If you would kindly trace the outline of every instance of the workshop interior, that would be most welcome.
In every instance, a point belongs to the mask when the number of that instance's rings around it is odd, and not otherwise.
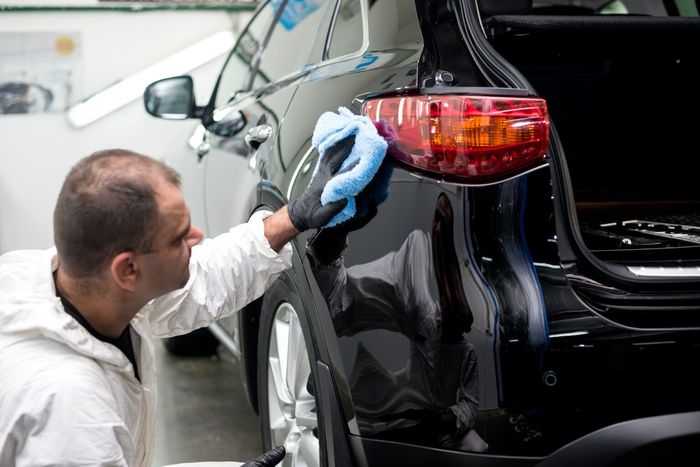
[[[697,174],[698,144],[700,0],[0,0],[0,316],[0,465],[92,465],[91,454],[113,460],[99,465],[224,465],[304,467],[445,466],[698,466],[700,439],[700,187]],[[134,311],[135,319],[152,319],[150,337],[132,330],[124,359],[124,344],[95,335],[92,319],[60,284],[63,260],[54,259],[51,300],[68,308],[65,324],[41,339],[16,310],[35,304],[34,275],[23,268],[31,251],[74,248],[87,257],[108,228],[93,219],[96,230],[61,243],[63,186],[86,156],[114,147],[146,156],[171,173],[182,222],[169,229],[187,242],[186,276],[175,290],[157,288],[176,273],[176,256],[165,257],[155,240],[112,248],[100,274],[118,275],[118,254],[141,256],[150,289],[162,292]],[[75,463],[55,460],[82,432],[63,438],[47,421],[63,399],[51,397],[44,407],[34,386],[59,387],[72,375],[35,369],[20,391],[4,375],[40,367],[31,353],[10,361],[14,342],[44,339],[68,360],[79,352],[53,334],[84,332],[81,343],[118,352],[129,376],[129,390],[105,405],[125,420],[103,433],[82,424],[92,447],[75,451]],[[216,319],[155,317],[159,303],[186,308],[200,300]],[[289,234],[276,249],[269,216],[285,219]],[[106,213],[131,186],[117,189],[95,210]],[[117,224],[136,224],[144,207],[136,202]],[[93,410],[92,398],[83,405],[76,388],[68,413]],[[195,265],[195,251],[209,244],[221,248]],[[132,428],[144,429],[153,414],[153,433],[146,443]],[[35,447],[32,440],[53,438],[56,448]],[[230,235],[241,248],[232,253],[221,245]],[[95,288],[105,309],[112,290]],[[87,373],[112,378],[102,364]],[[14,416],[27,398],[33,409]],[[153,387],[143,369],[154,366]],[[95,407],[94,426],[106,424]],[[76,194],[93,189],[76,181]],[[130,291],[127,279],[114,285]]]

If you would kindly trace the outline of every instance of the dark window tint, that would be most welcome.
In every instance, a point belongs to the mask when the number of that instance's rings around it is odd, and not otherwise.
[[[330,59],[360,51],[363,41],[363,29],[361,0],[341,0],[340,6],[334,24],[329,49],[328,58]]]

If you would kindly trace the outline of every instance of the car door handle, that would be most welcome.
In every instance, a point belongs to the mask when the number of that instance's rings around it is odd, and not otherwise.
[[[264,142],[272,135],[273,131],[272,126],[268,124],[263,124],[254,127],[248,130],[245,137],[245,142],[248,147],[256,151],[263,142]]]
[[[188,142],[189,147],[194,151],[197,156],[199,163],[205,155],[209,153],[210,149],[210,137],[209,132],[204,126],[200,124],[195,129],[189,139]]]

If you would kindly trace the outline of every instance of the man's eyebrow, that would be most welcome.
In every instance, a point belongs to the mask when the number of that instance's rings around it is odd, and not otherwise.
[[[173,241],[176,242],[185,237],[191,228],[191,217],[188,221],[187,226],[177,234]]]

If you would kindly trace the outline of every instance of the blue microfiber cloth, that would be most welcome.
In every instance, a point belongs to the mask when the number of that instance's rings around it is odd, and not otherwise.
[[[326,227],[334,226],[352,218],[357,213],[355,197],[370,184],[382,165],[388,145],[384,138],[379,134],[374,124],[368,117],[355,115],[344,107],[339,107],[338,114],[331,112],[325,112],[319,119],[314,130],[311,144],[318,149],[320,162],[328,149],[351,135],[355,136],[354,146],[335,176],[326,185],[321,196],[321,202],[324,205],[347,198],[347,203],[344,209],[329,221]],[[318,162],[314,174],[318,169]]]

